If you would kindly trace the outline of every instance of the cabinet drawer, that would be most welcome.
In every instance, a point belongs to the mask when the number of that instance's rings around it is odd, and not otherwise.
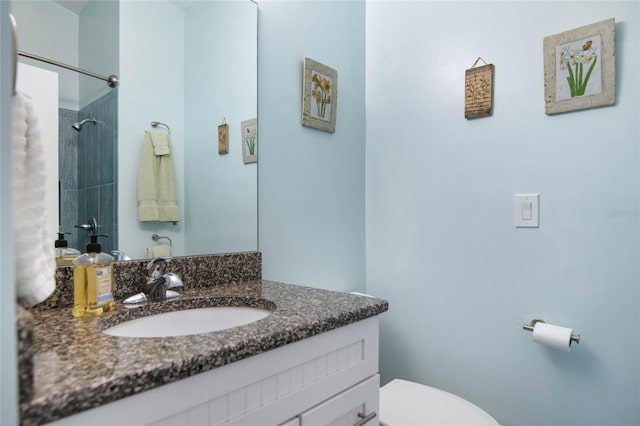
[[[279,425],[280,426],[300,426],[300,422],[299,417],[295,417]]]
[[[331,398],[303,413],[299,417],[301,426],[342,426],[363,425],[372,426],[378,423],[377,414],[379,411],[379,375],[375,375],[351,387]]]

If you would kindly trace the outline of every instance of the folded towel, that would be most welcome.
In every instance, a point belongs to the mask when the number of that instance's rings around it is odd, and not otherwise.
[[[152,138],[150,132],[145,132],[145,139],[139,167],[137,187],[138,207],[138,221],[154,221],[175,222],[179,220],[180,214],[177,202],[177,189],[174,165],[171,154],[157,156],[154,152]],[[168,135],[166,135],[168,144],[169,142]]]
[[[55,289],[55,263],[52,236],[47,235],[47,215],[45,203],[46,181],[47,180],[44,153],[37,118],[34,114],[32,103],[25,95],[18,93],[12,99],[12,169],[13,203],[15,274],[18,303],[27,308],[41,302],[50,296]]]
[[[146,250],[146,258],[165,257],[171,257],[171,246],[167,244],[155,245],[157,246],[148,247]]]
[[[170,155],[170,139],[168,134],[164,133],[152,132],[148,132],[151,138],[155,155],[157,156]]]

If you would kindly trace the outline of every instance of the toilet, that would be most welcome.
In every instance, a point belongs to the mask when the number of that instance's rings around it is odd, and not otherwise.
[[[496,420],[480,408],[468,401],[450,393],[428,386],[401,379],[395,379],[380,388],[380,426],[412,426],[459,425],[471,426],[500,425]]]

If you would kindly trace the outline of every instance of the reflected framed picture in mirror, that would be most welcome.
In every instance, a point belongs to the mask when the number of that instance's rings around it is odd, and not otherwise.
[[[218,153],[221,155],[228,154],[229,150],[228,137],[229,132],[228,131],[228,124],[225,123],[218,126]]]
[[[242,149],[243,155],[243,160],[245,164],[253,163],[257,163],[257,146],[258,142],[257,133],[257,118],[253,118],[241,122]]]
[[[335,132],[337,99],[337,71],[334,69],[308,58],[305,58],[303,69],[303,89],[302,112],[302,125],[333,133]]]

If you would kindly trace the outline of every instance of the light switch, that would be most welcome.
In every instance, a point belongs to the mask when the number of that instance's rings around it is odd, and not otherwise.
[[[521,203],[521,219],[524,220],[531,220],[532,218],[532,202],[530,201],[525,201]]]
[[[539,227],[539,194],[516,194],[515,199],[515,227]]]

